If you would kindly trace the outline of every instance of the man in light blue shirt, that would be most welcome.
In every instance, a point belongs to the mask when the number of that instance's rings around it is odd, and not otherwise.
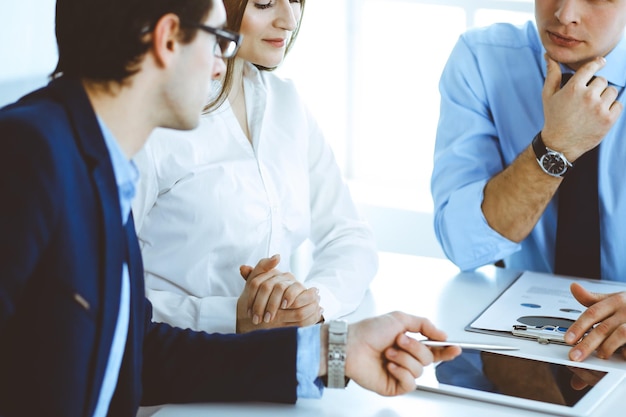
[[[540,131],[546,148],[554,149],[574,164],[579,157],[600,144],[598,177],[601,243],[601,278],[626,281],[626,262],[622,259],[626,249],[626,197],[622,169],[626,154],[626,119],[620,116],[624,101],[623,90],[626,83],[626,1],[600,2],[563,0],[535,1],[535,23],[530,22],[520,27],[504,24],[469,31],[460,38],[449,59],[440,81],[441,111],[435,149],[434,168],[431,185],[435,207],[435,228],[438,239],[448,257],[464,271],[503,260],[506,266],[515,269],[554,272],[557,213],[556,194],[563,177],[548,175],[539,165],[531,143]],[[595,349],[600,356],[609,357],[626,339],[615,332],[626,320],[617,317],[626,307],[621,300],[609,299],[601,304],[601,316],[593,318],[586,312],[572,328],[571,342],[577,340],[593,325],[603,320],[608,327],[582,343],[569,354],[572,359],[581,360]],[[573,294],[587,307],[604,299],[576,287]],[[566,86],[560,89],[562,72],[576,72]]]

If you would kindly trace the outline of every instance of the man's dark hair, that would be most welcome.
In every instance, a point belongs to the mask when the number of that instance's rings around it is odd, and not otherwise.
[[[57,67],[52,74],[53,78],[63,75],[71,77],[90,79],[96,81],[116,81],[120,82],[137,71],[137,66],[148,49],[149,43],[144,39],[163,15],[170,13],[176,14],[183,23],[202,23],[212,9],[214,0],[57,0],[56,9],[56,33],[59,56]],[[183,28],[181,42],[191,42],[198,31],[193,28]]]

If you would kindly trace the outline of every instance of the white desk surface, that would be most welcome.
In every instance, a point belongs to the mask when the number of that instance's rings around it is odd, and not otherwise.
[[[509,338],[468,332],[463,329],[473,319],[516,278],[515,272],[489,266],[472,273],[459,273],[458,268],[446,260],[381,252],[379,271],[361,307],[345,319],[351,321],[395,310],[400,310],[431,319],[438,327],[446,331],[450,340],[459,340],[485,343],[514,344],[520,347],[521,351],[537,355],[567,359],[568,346],[541,345],[534,341]],[[141,409],[138,416],[175,417],[217,416],[222,417],[281,417],[331,417],[356,416],[360,417],[459,416],[475,416],[484,415],[501,417],[546,415],[541,413],[439,394],[419,391],[398,397],[383,397],[363,389],[352,381],[346,390],[325,390],[322,399],[316,400],[299,399],[295,405],[256,403],[229,403],[169,405]],[[594,412],[594,417],[622,415],[626,396],[626,383],[611,394],[607,401]],[[585,363],[616,367],[626,371],[626,362],[618,356],[605,361],[591,356]]]

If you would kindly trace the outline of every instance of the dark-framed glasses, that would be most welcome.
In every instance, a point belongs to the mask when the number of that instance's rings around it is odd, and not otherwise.
[[[235,56],[243,39],[243,35],[227,29],[213,27],[197,23],[189,23],[185,22],[184,26],[195,28],[199,29],[216,36],[216,42],[214,51],[214,55],[219,58],[229,59]]]

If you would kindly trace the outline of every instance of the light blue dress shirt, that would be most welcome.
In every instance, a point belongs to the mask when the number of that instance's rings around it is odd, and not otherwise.
[[[93,417],[106,417],[117,383],[126,343],[129,323],[130,305],[130,282],[128,265],[124,262],[121,279],[122,281],[120,307],[111,349],[99,397]],[[323,391],[323,386],[317,376],[320,363],[320,325],[298,328],[297,335],[297,396],[301,398],[320,398]],[[132,200],[135,196],[136,186],[139,179],[139,171],[132,160],[128,160],[110,131],[99,117],[99,123],[110,155],[118,189],[122,217],[120,225],[124,225],[129,218]]]
[[[441,109],[436,141],[431,187],[435,206],[435,229],[437,237],[446,255],[463,270],[469,270],[504,259],[509,268],[553,273],[557,214],[556,197],[549,205],[530,235],[520,243],[510,241],[489,227],[482,213],[483,189],[488,181],[512,162],[531,142],[533,138],[543,127],[542,90],[546,73],[545,52],[533,21],[519,27],[508,24],[498,24],[485,28],[471,30],[461,36],[450,56],[440,80]],[[626,281],[626,184],[624,170],[626,158],[626,117],[623,113],[601,143],[599,157],[599,189],[601,224],[601,258],[603,279]],[[606,58],[607,63],[596,75],[604,77],[620,91],[618,101],[625,102],[622,92],[626,82],[626,41],[624,37]]]
[[[298,386],[297,387],[297,396],[300,398],[321,398],[323,391],[323,385],[321,381],[317,376],[319,370],[321,349],[320,342],[320,325],[304,327],[298,328],[297,347],[297,359],[296,366]]]
[[[130,285],[128,265],[124,262],[122,272],[121,297],[119,311],[114,336],[100,393],[93,417],[106,417],[111,399],[116,387],[125,348],[130,316]],[[109,152],[118,189],[121,212],[120,227],[128,221],[132,202],[139,177],[138,171],[133,162],[127,159],[110,131],[99,117],[99,123]]]

